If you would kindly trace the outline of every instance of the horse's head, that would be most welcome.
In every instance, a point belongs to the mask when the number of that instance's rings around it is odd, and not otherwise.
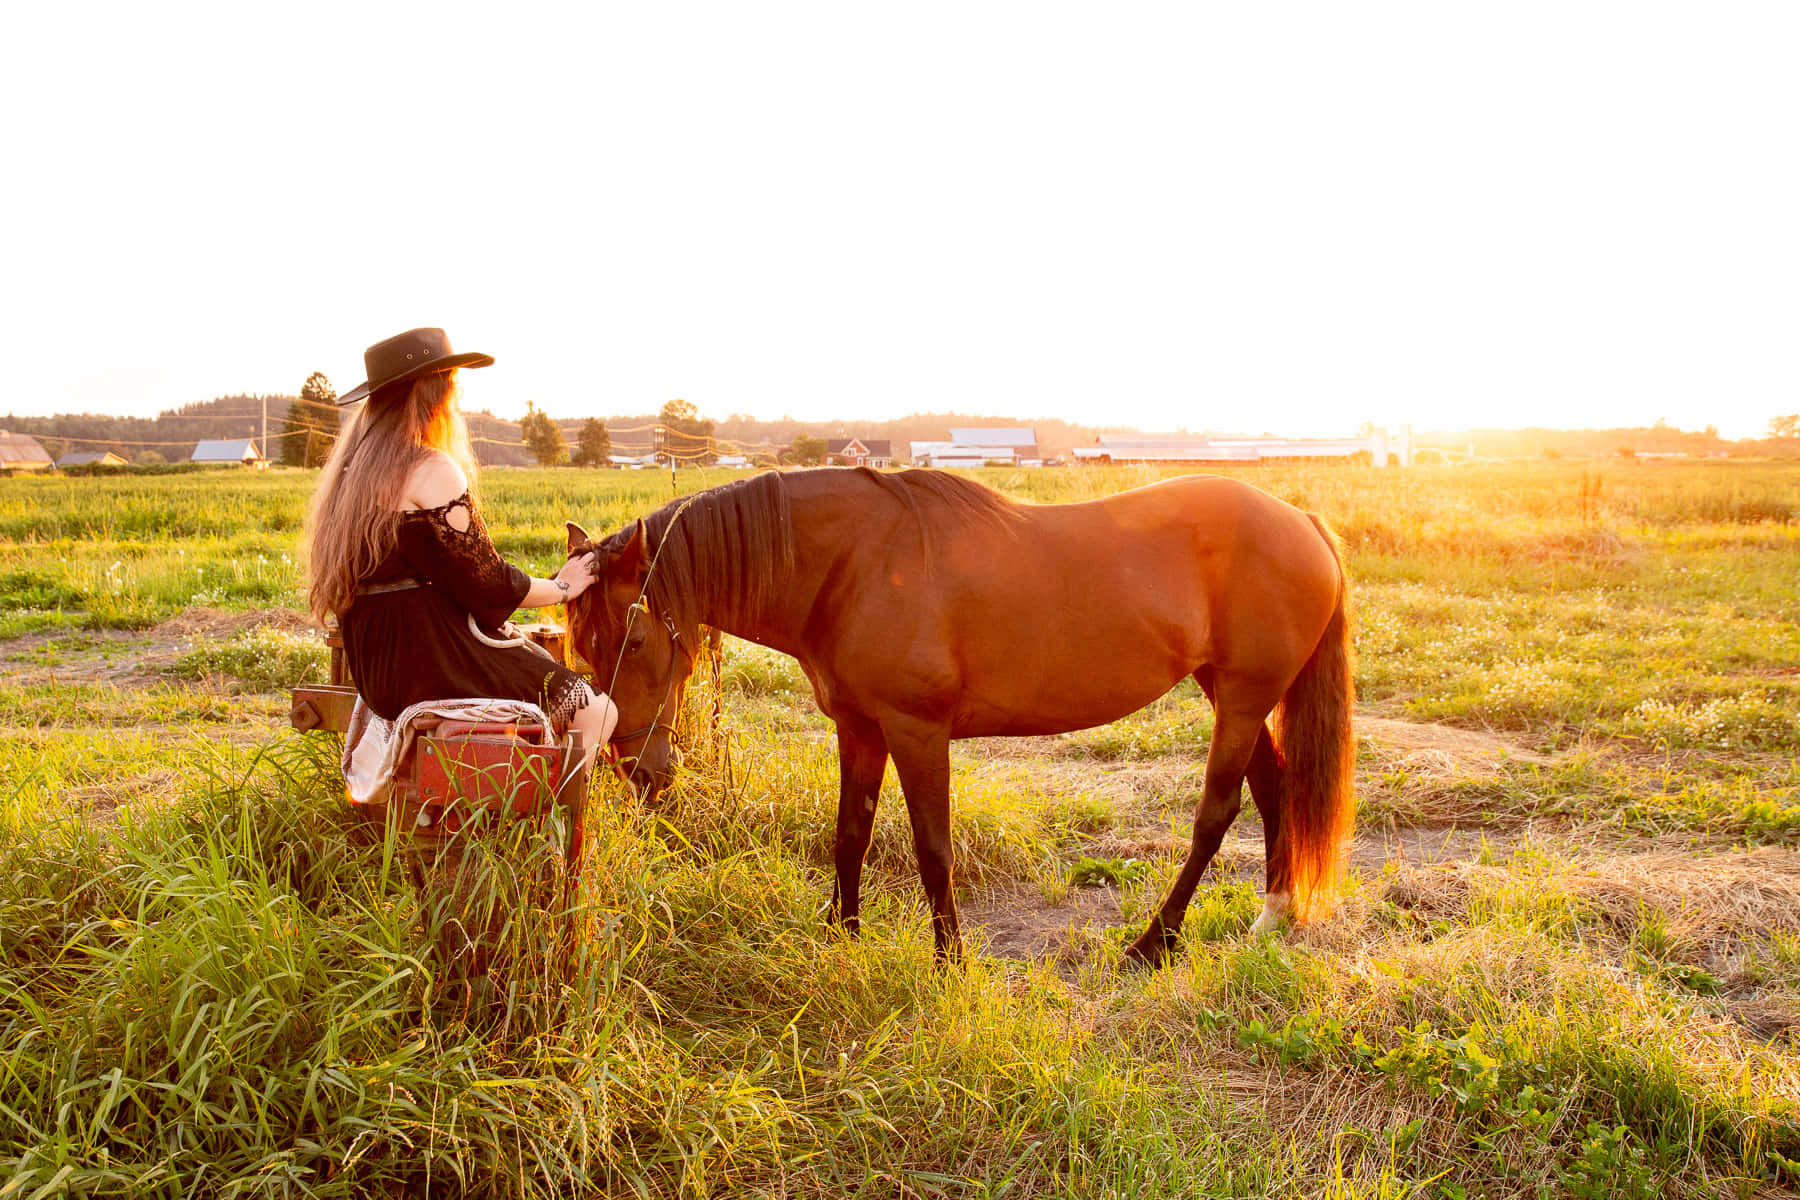
[[[567,524],[569,555],[595,552],[599,574],[590,588],[567,605],[568,631],[572,644],[593,670],[596,687],[609,694],[620,715],[611,742],[618,752],[619,772],[647,799],[652,799],[670,780],[672,751],[670,736],[696,656],[695,635],[681,635],[672,614],[653,610],[645,590],[651,565],[642,521],[629,530],[597,543],[574,521]]]

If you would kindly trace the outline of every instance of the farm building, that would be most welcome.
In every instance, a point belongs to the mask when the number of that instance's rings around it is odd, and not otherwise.
[[[917,465],[946,467],[961,466],[981,466],[992,461],[1018,465],[1042,465],[1034,429],[1025,427],[1005,428],[951,428],[948,442],[915,442],[910,445],[911,458]]]
[[[199,442],[190,458],[190,462],[212,464],[238,464],[256,466],[264,466],[264,460],[252,439],[235,440],[209,440]]]
[[[1254,462],[1291,460],[1348,461],[1365,454],[1370,462],[1383,466],[1388,464],[1390,449],[1387,431],[1378,429],[1368,436],[1334,439],[1237,438],[1183,435],[1100,434],[1094,447],[1077,447],[1072,451],[1076,463],[1161,463],[1168,464]],[[1411,426],[1403,426],[1395,450],[1401,465],[1411,465],[1412,451]]]
[[[0,470],[47,470],[55,466],[52,458],[35,438],[24,434],[16,434],[0,429]]]
[[[915,465],[925,467],[977,467],[985,465],[989,458],[985,448],[961,445],[945,441],[928,442],[913,442],[909,444],[910,458]]]
[[[127,465],[127,460],[111,450],[98,452],[90,451],[72,451],[64,454],[56,460],[57,468],[63,468],[82,466],[101,466],[110,467]]]
[[[1038,447],[1035,429],[1028,427],[967,427],[950,429],[950,441],[957,445],[999,451],[988,455],[989,459],[1005,459],[1020,464],[1041,463],[1042,455]]]
[[[826,462],[840,465],[884,468],[892,464],[891,439],[826,439]]]

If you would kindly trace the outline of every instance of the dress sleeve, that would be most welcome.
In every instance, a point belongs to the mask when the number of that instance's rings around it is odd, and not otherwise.
[[[483,629],[495,629],[509,617],[529,590],[530,580],[524,571],[500,559],[482,518],[467,493],[439,508],[410,511],[402,518],[399,536],[400,555],[420,578],[445,593],[461,608],[473,614]],[[467,517],[466,528],[457,529],[451,517]]]

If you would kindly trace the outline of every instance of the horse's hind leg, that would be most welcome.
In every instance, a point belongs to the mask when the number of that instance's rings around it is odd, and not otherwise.
[[[1285,845],[1281,839],[1282,827],[1281,776],[1280,761],[1266,722],[1257,741],[1247,772],[1247,781],[1264,827],[1266,883],[1264,893],[1264,908],[1250,928],[1252,933],[1260,933],[1275,926],[1291,906],[1291,883]]]
[[[1209,752],[1201,801],[1197,811],[1188,855],[1169,893],[1147,929],[1126,951],[1126,962],[1159,966],[1178,943],[1180,925],[1201,876],[1216,853],[1224,835],[1239,811],[1244,780],[1261,736],[1266,736],[1264,719],[1274,703],[1259,707],[1254,696],[1247,702],[1232,695],[1232,689],[1222,688],[1215,698],[1216,721]]]
[[[857,934],[860,924],[860,883],[865,857],[869,846],[889,752],[878,725],[841,717],[837,722],[840,763],[840,791],[834,851],[835,881],[829,919],[842,923],[848,933]]]
[[[1246,780],[1264,828],[1266,885],[1264,909],[1253,924],[1250,932],[1259,933],[1274,926],[1291,905],[1291,885],[1285,851],[1281,841],[1282,818],[1280,761],[1269,729],[1265,720],[1247,767]],[[1210,702],[1216,703],[1212,667],[1202,667],[1193,674]]]

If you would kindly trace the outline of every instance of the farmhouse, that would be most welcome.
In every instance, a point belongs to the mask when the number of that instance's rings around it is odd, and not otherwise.
[[[825,461],[837,465],[855,466],[888,467],[892,462],[891,439],[826,439]]]
[[[252,439],[236,440],[206,440],[198,443],[190,458],[190,462],[212,464],[238,464],[256,466],[264,466],[264,460]]]
[[[52,458],[32,436],[0,430],[0,470],[47,470],[54,466]]]
[[[127,465],[127,460],[111,450],[98,452],[90,451],[72,451],[64,454],[56,460],[57,468],[63,468],[82,466],[99,466],[110,467]]]

